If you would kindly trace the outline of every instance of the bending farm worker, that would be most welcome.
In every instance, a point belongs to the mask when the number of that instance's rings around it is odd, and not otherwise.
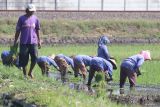
[[[50,67],[51,65],[54,66],[58,71],[59,69],[57,65],[54,60],[54,55],[51,56],[41,56],[37,58],[37,63],[40,68],[41,68],[42,74],[43,75],[47,75],[48,77]]]
[[[91,65],[90,64],[92,57],[91,57],[87,55],[78,55],[73,58],[74,64],[74,73],[75,77],[78,77],[79,69],[81,71],[84,81],[86,79],[87,69],[86,67]]]
[[[3,65],[7,66],[11,66],[16,65],[14,66],[18,67],[18,62],[17,64],[18,58],[15,54],[14,56],[14,53],[11,51],[5,51],[7,50],[3,51],[1,54],[1,57]]]
[[[139,67],[145,62],[143,61],[151,60],[150,52],[147,50],[145,51],[141,51],[139,54],[135,55],[132,56],[123,60],[120,67],[120,94],[124,94],[124,88],[123,90],[125,82],[127,77],[128,77],[130,85],[130,89],[133,89],[131,88],[135,87],[137,76],[141,74],[139,70]]]
[[[103,72],[106,76],[107,81],[109,81],[113,80],[112,76],[113,72],[113,70],[117,69],[117,65],[115,60],[113,59],[111,59],[107,60],[99,57],[95,57],[93,58],[92,58],[90,66],[89,76],[87,85],[90,86],[91,84],[92,79],[96,71],[99,72]],[[109,78],[108,76],[109,74]]]
[[[73,59],[69,57],[62,54],[57,54],[59,55],[56,55],[54,59],[59,68],[60,74],[61,72],[61,78],[63,82],[65,79],[66,74],[68,69],[68,66],[69,64],[74,71],[74,66]]]
[[[110,58],[107,46],[106,45],[110,43],[110,42],[107,36],[101,36],[98,41],[98,55],[96,56],[103,58],[107,60]]]

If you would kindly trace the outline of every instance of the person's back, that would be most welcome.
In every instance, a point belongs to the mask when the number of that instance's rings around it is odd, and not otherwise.
[[[57,56],[61,58],[65,59],[68,65],[72,65],[71,66],[73,69],[74,67],[73,59],[63,54],[58,54]]]
[[[1,53],[1,57],[3,65],[5,65],[10,66],[12,62],[12,55],[11,51],[8,51],[6,50]]]
[[[74,58],[76,62],[77,60],[77,63],[84,63],[85,66],[89,66],[91,61],[92,57],[91,57],[87,55],[76,55],[78,56],[74,56],[76,57]]]
[[[92,58],[91,62],[91,66],[94,65],[95,66],[99,66],[100,67],[102,71],[106,71],[111,75],[112,75],[113,69],[113,67],[111,63],[107,60],[103,58],[99,57],[96,57]]]
[[[128,58],[124,59],[121,65],[122,66],[126,67],[127,68],[128,68],[133,71],[140,67],[144,62],[144,57],[142,55],[138,54],[136,55],[134,55]]]

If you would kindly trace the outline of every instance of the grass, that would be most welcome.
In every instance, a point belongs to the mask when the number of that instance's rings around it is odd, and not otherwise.
[[[77,91],[69,89],[67,85],[63,85],[58,81],[56,81],[52,78],[47,78],[42,76],[40,70],[37,65],[34,70],[34,74],[35,78],[34,80],[24,80],[23,78],[22,71],[21,71],[14,67],[12,68],[4,67],[1,63],[0,65],[0,76],[1,78],[0,83],[5,83],[7,84],[3,86],[5,87],[0,88],[0,93],[8,92],[11,93],[17,93],[16,96],[18,98],[27,98],[27,102],[33,103],[33,102],[40,105],[46,105],[50,107],[62,107],[60,106],[67,107],[80,107],[98,107],[96,106],[105,107],[103,106],[112,107],[120,107],[125,105],[118,105],[112,102],[111,102],[106,98],[104,98],[104,93],[99,96],[89,95],[85,92]],[[114,82],[119,82],[119,68],[121,61],[125,58],[138,53],[142,50],[149,49],[151,52],[152,59],[159,59],[159,44],[141,44],[123,45],[119,44],[117,45],[108,45],[109,53],[117,59],[118,68],[115,72],[114,70],[113,76]],[[91,45],[78,45],[56,46],[47,46],[41,47],[43,48],[39,50],[39,55],[46,55],[64,53],[62,54],[69,55],[85,54],[88,55],[96,55],[97,49],[97,45],[93,44]],[[156,85],[160,85],[159,70],[158,65],[159,67],[160,62],[156,60],[151,61],[145,62],[141,68],[141,71],[143,71],[142,76],[138,77],[137,82],[137,84],[144,84],[148,85],[152,84]],[[0,46],[0,51],[9,49],[9,47]],[[11,82],[7,82],[5,81],[9,79]]]
[[[112,34],[113,36],[120,37],[133,37],[142,38],[154,36],[155,37],[159,37],[160,22],[156,20],[141,20],[143,19],[135,20],[111,20],[113,19],[107,20],[83,20],[78,21],[72,20],[48,20],[42,19],[41,21],[40,19],[41,25],[41,35],[43,35],[43,37],[47,36],[62,37],[66,36],[69,37],[74,36],[72,37],[79,36],[99,36],[100,34],[96,32],[96,30],[97,28],[104,29],[104,34]],[[15,32],[15,27],[18,19],[12,18],[14,19],[5,19],[1,18],[0,21],[0,33],[1,37],[13,37],[13,36]]]

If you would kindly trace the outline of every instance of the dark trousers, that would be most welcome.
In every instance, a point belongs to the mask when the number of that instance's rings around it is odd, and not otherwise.
[[[130,85],[131,88],[135,86],[136,82],[137,75],[136,72],[132,71],[129,69],[125,67],[121,66],[120,71],[120,88],[123,88],[127,77],[128,77]]]

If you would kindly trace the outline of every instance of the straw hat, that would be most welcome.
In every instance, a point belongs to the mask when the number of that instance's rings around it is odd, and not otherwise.
[[[49,57],[54,60],[55,56],[55,54],[53,54],[50,56]]]
[[[110,59],[108,60],[112,65],[114,70],[115,69],[116,71],[117,67],[117,64],[115,60],[116,59]]]
[[[140,52],[141,53],[139,54],[143,56],[145,60],[151,60],[150,51],[148,50],[143,50]]]

